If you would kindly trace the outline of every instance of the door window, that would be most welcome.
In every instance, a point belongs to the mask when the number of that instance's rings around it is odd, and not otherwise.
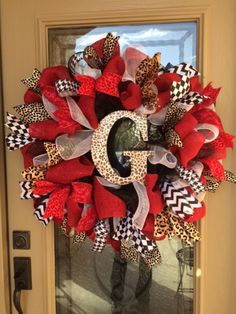
[[[167,313],[171,314],[180,313],[193,313],[194,280],[193,276],[194,247],[183,247],[180,240],[176,239],[159,241],[158,246],[162,256],[162,264],[157,266],[150,270],[145,266],[142,260],[137,264],[126,263],[108,244],[102,254],[92,252],[92,243],[88,240],[81,246],[73,245],[70,239],[65,237],[55,228],[56,297],[57,314],[75,314],[86,313],[90,314],[127,313]],[[185,22],[181,23],[167,23],[143,25],[111,26],[92,27],[67,29],[49,29],[49,60],[50,66],[62,64],[66,65],[70,56],[76,51],[82,51],[86,46],[103,37],[108,31],[121,36],[120,44],[122,52],[127,45],[136,47],[151,56],[157,52],[161,52],[161,63],[165,66],[169,63],[176,65],[182,62],[191,63],[193,67],[197,65],[197,24],[193,22]]]

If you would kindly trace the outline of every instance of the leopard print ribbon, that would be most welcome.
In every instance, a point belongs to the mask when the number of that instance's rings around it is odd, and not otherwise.
[[[25,85],[26,85],[27,88],[31,89],[40,94],[41,92],[38,87],[37,85],[41,75],[41,72],[36,68],[35,68],[31,76],[21,80],[21,82]]]
[[[200,234],[197,230],[194,224],[182,220],[175,216],[169,208],[166,208],[163,212],[157,215],[155,219],[154,230],[154,236],[158,238],[165,236],[168,236],[168,238],[173,238],[173,236],[177,236],[179,238],[187,245],[191,245],[195,242],[200,240]]]
[[[147,57],[143,60],[140,63],[136,71],[135,78],[136,83],[141,87],[142,97],[142,103],[145,108],[150,111],[155,111],[158,105],[157,92],[158,92],[156,87],[154,84],[155,79],[156,81],[158,71],[160,64],[160,53],[158,53],[153,56],[153,58]]]
[[[37,181],[44,180],[48,169],[48,166],[46,165],[40,165],[38,166],[33,166],[29,167],[23,171],[21,173],[24,179],[24,180],[29,181]]]
[[[103,56],[102,59],[100,59],[94,47],[93,46],[89,46],[85,48],[83,54],[83,58],[91,68],[100,69],[102,70],[104,67],[109,61],[113,55],[114,51],[119,39],[119,36],[117,37],[112,34],[113,33],[108,33],[104,41],[103,48],[102,47],[103,52]]]
[[[44,145],[46,152],[48,156],[48,166],[54,166],[64,160],[62,158],[59,151],[60,147],[57,145],[52,143],[46,142],[45,141]]]
[[[22,121],[28,124],[32,123],[46,120],[51,118],[47,111],[42,103],[33,103],[29,104],[24,104],[13,107],[16,112],[20,115]]]
[[[205,189],[206,191],[214,193],[217,191],[220,186],[222,182],[223,181],[218,181],[214,178],[210,172],[206,172],[204,175],[207,177]],[[224,170],[224,175],[225,179],[224,180],[228,182],[236,184],[236,177],[232,172],[228,170]]]

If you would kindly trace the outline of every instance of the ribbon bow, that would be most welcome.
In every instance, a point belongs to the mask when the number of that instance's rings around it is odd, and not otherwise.
[[[47,111],[46,111],[45,107],[43,103],[38,103],[34,102],[36,103],[24,104],[13,107],[15,111],[19,114],[22,120],[23,121],[28,124],[31,123],[46,120],[51,118]]]
[[[15,150],[20,148],[27,144],[35,141],[35,139],[30,137],[29,133],[29,129],[27,125],[26,125],[19,119],[13,115],[9,113],[7,113],[7,123],[5,124],[12,132],[6,138],[6,144],[9,150]]]
[[[28,88],[33,90],[39,93],[40,93],[40,91],[38,87],[37,87],[39,79],[40,79],[41,73],[38,69],[35,68],[31,76],[27,78],[23,79],[22,78],[22,83],[28,87]]]
[[[64,216],[64,212],[65,206],[69,211],[71,203],[71,201],[77,203],[92,203],[91,197],[92,187],[91,185],[83,182],[73,182],[70,184],[65,185],[61,184],[57,184],[52,182],[46,181],[36,181],[34,189],[32,194],[41,195],[50,194],[49,197],[47,206],[44,214],[44,218],[54,217],[59,220],[62,220]]]
[[[105,220],[98,220],[94,228],[95,236],[93,248],[93,251],[100,252],[100,254],[103,250],[106,244],[110,228],[109,227],[108,219],[103,219]]]
[[[180,189],[175,189],[173,185],[169,182],[165,181],[165,182],[159,184],[160,189],[167,206],[179,217],[182,219],[186,219],[193,215],[196,208],[201,208],[202,206],[200,202],[184,188]]]
[[[132,241],[132,243],[137,251],[144,257],[147,253],[155,249],[157,246],[155,242],[147,238],[142,231],[135,227],[133,223],[133,215],[129,212],[126,218],[121,219],[116,229],[113,239],[123,241]]]
[[[189,169],[179,165],[175,168],[181,179],[182,179],[187,182],[188,182],[192,189],[196,194],[198,194],[203,191],[205,191],[205,188],[196,172],[192,169]]]

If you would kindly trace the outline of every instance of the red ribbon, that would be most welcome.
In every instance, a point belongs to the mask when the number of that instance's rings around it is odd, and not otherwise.
[[[92,203],[91,195],[92,191],[92,187],[90,184],[82,182],[73,182],[67,185],[59,184],[47,181],[35,181],[35,187],[33,193],[36,195],[41,195],[50,194],[48,202],[44,216],[44,218],[54,217],[59,220],[62,220],[64,216],[64,209],[66,208],[69,213],[70,207],[69,205],[72,200],[75,203]]]
[[[76,75],[75,78],[77,82],[79,82],[80,85],[78,89],[77,88],[77,93],[80,95],[87,96],[95,98],[95,79],[89,76],[83,75]]]

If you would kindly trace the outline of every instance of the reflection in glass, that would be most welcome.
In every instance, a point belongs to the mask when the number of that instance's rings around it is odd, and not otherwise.
[[[149,270],[140,258],[138,265],[127,263],[121,259],[118,253],[113,251],[108,245],[102,254],[92,252],[92,243],[88,240],[81,246],[72,245],[70,239],[65,237],[55,227],[55,252],[56,274],[56,304],[57,314],[90,314],[129,313],[146,314],[150,313],[169,314],[178,314],[193,313],[193,248],[183,247],[181,242],[176,239],[160,241],[158,245],[162,256],[162,264]],[[49,65],[67,64],[69,58],[74,52],[76,41],[76,51],[81,51],[88,45],[102,37],[109,31],[122,36],[121,43],[122,52],[128,44],[137,47],[151,56],[159,50],[162,54],[162,64],[165,65],[169,62],[175,65],[183,61],[196,65],[196,23],[192,22],[184,23],[168,23],[148,25],[134,25],[90,28],[54,29],[49,30]]]

